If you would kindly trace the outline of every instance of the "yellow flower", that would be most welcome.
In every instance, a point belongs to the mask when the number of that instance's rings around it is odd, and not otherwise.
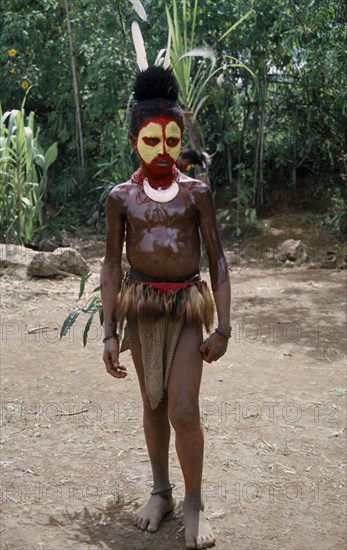
[[[16,74],[16,69],[15,68],[11,68],[10,71],[11,74]]]
[[[8,49],[8,53],[9,57],[15,57],[17,54],[17,50],[13,48],[9,50]]]
[[[29,85],[27,81],[23,81],[21,84],[21,88],[24,90],[28,89]]]

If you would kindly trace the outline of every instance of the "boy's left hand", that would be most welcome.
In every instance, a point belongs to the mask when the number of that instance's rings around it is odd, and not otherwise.
[[[227,349],[228,343],[228,339],[216,332],[207,337],[201,345],[199,350],[202,354],[203,358],[206,362],[210,363],[217,360],[224,355]]]

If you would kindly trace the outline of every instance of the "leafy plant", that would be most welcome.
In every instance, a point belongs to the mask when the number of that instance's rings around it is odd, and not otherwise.
[[[332,204],[333,202],[332,212],[325,216],[325,220],[328,225],[332,226],[334,230],[338,232],[346,230],[347,224],[347,202],[344,197],[338,195],[331,198]]]
[[[98,211],[104,205],[109,193],[114,186],[125,181],[129,178],[129,166],[130,162],[129,153],[129,142],[127,132],[125,132],[123,128],[118,128],[114,138],[115,148],[115,152],[110,161],[104,162],[100,162],[97,167],[98,169],[92,179],[102,184],[93,189],[93,192],[97,191],[101,192],[98,203]]]
[[[172,0],[148,0],[144,3],[152,29],[141,20],[151,59],[155,59],[159,48],[166,47],[163,29],[167,28],[166,3],[169,7],[174,29],[181,36],[178,41],[173,37],[171,51],[171,67],[179,54],[174,48],[193,49],[197,46],[208,46],[214,50],[217,60],[213,70],[220,70],[204,86],[200,76],[208,78],[213,65],[208,57],[185,57],[173,67],[183,74],[183,85],[196,106],[207,96],[197,112],[197,142],[205,148],[204,135],[210,152],[217,151],[209,171],[212,187],[223,192],[228,185],[234,198],[237,194],[237,180],[241,178],[243,187],[252,187],[252,204],[271,201],[275,207],[279,188],[296,202],[303,191],[313,198],[324,195],[325,181],[333,181],[338,188],[339,158],[346,149],[346,125],[347,103],[345,40],[345,13],[339,0],[320,0],[318,9],[312,9],[312,2],[303,2],[299,5],[290,0],[227,2],[176,0],[176,13]],[[91,178],[101,166],[114,158],[117,133],[124,125],[124,118],[116,114],[126,109],[135,70],[135,60],[130,35],[131,22],[141,17],[142,10],[138,0],[118,2],[111,0],[75,0],[69,2],[86,160],[87,184],[77,169],[75,108],[63,0],[42,0],[34,2],[19,0],[2,0],[0,24],[1,101],[5,112],[22,103],[26,88],[34,84],[26,104],[41,125],[40,143],[45,147],[58,140],[60,152],[58,161],[53,165],[54,185],[49,196],[54,208],[66,207],[67,199],[80,208],[81,194],[90,199],[90,186],[100,185]],[[257,77],[258,86],[248,71],[241,67],[228,68],[242,61]],[[192,87],[201,92],[199,99],[190,91]],[[109,178],[106,167],[101,178]],[[115,164],[110,170],[117,172],[119,167]],[[246,178],[237,168],[243,166]],[[251,9],[252,15],[244,19]]]
[[[171,50],[170,55],[174,73],[179,85],[183,105],[186,110],[193,112],[195,119],[204,102],[209,98],[206,94],[206,87],[210,80],[216,75],[227,68],[227,63],[220,67],[216,68],[216,59],[215,52],[209,48],[202,48],[194,46],[196,39],[196,21],[198,10],[198,0],[194,0],[194,5],[191,12],[187,7],[187,2],[183,0],[182,11],[179,13],[176,0],[173,0],[173,14],[172,17],[168,8],[166,8],[168,24],[172,40]],[[223,40],[245,19],[253,12],[251,10],[234,24],[219,38],[218,42]],[[201,61],[196,69],[193,63],[195,57],[201,57],[210,61],[208,66]],[[237,62],[229,65],[233,67],[244,67],[253,74],[250,70],[241,63]],[[235,61],[234,57],[228,55],[224,57]]]
[[[237,61],[235,57],[227,55],[222,66],[216,67],[216,56],[214,50],[210,48],[195,47],[196,39],[196,27],[198,12],[198,0],[194,0],[194,5],[187,7],[187,1],[183,0],[181,12],[179,12],[176,0],[173,0],[173,15],[166,5],[166,12],[169,31],[169,37],[170,57],[174,73],[179,86],[183,108],[185,109],[186,121],[192,147],[201,150],[199,135],[201,131],[197,123],[197,116],[200,110],[210,96],[206,91],[207,86],[218,73],[222,74],[227,68],[236,67],[243,67],[255,76],[244,64]],[[229,27],[218,40],[218,42],[223,40],[245,19],[253,12],[250,10],[234,24]],[[194,59],[199,57],[203,58],[198,64],[194,63]]]
[[[216,212],[216,218],[218,225],[219,225],[227,223],[231,223],[233,216],[233,212],[231,209],[227,208],[222,208],[224,209],[218,209]]]
[[[101,300],[98,293],[100,290],[100,285],[92,290],[91,294],[83,306],[76,308],[70,312],[64,321],[60,331],[60,339],[67,335],[81,313],[88,315],[88,316],[83,333],[83,346],[86,346],[88,339],[88,334],[95,315],[97,315],[102,326],[103,324],[103,312]],[[91,276],[91,272],[85,272],[82,277],[80,282],[79,297],[77,298],[81,299],[85,291],[85,285],[87,281]]]
[[[25,96],[20,110],[14,109],[3,114],[0,103],[0,208],[3,213],[0,224],[0,238],[6,242],[31,243],[36,233],[42,230],[44,225],[43,214],[43,199],[47,184],[47,175],[49,167],[53,164],[57,157],[57,144],[53,143],[45,153],[38,142],[39,130],[35,126],[34,113],[25,116]]]
[[[99,319],[100,325],[103,326],[104,320],[102,302],[100,296],[100,286],[93,289],[84,304],[72,310],[67,316],[64,321],[60,331],[60,339],[67,335],[70,330],[73,326],[80,314],[84,314],[88,316],[84,327],[82,339],[84,348],[87,344],[89,331],[95,316]],[[119,327],[118,332],[121,352],[129,348],[129,343],[126,325]],[[79,293],[78,299],[81,299],[85,292],[85,286],[92,273],[90,272],[85,272],[81,277]]]
[[[259,222],[257,217],[257,213],[255,208],[247,208],[245,211],[245,221],[247,225],[251,228],[254,228],[259,229],[260,227]]]

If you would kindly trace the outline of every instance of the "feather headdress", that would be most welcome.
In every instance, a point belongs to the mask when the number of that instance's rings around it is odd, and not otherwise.
[[[134,21],[131,28],[133,41],[137,57],[137,63],[140,71],[145,71],[148,67],[148,63],[147,58],[146,51],[143,38],[139,25],[136,21]]]
[[[149,99],[160,98],[176,102],[179,94],[178,84],[171,70],[155,65],[147,68],[146,70],[139,73],[136,78],[133,89],[134,99],[137,101],[141,101]]]
[[[150,26],[148,20],[147,14],[140,0],[130,0],[130,1],[134,8],[136,12],[145,23]]]
[[[169,29],[167,45],[165,49],[160,50],[154,65],[149,65],[147,59],[145,45],[139,24],[135,20],[132,24],[132,36],[137,58],[137,63],[140,71],[136,77],[133,88],[133,97],[135,104],[130,112],[130,130],[133,135],[136,135],[139,128],[143,121],[159,114],[173,117],[182,129],[184,129],[184,117],[183,113],[177,104],[179,93],[179,86],[170,63],[172,30],[169,25]],[[187,56],[199,56],[208,57],[213,64],[215,61],[214,53],[211,49],[196,48],[186,52],[179,57],[174,64],[174,67],[183,58]]]
[[[171,33],[169,32],[168,42],[166,50],[162,50],[158,56],[155,64],[150,66],[148,64],[144,42],[140,28],[137,22],[132,22],[132,35],[137,57],[137,63],[140,70],[135,80],[133,88],[133,96],[136,102],[159,98],[176,103],[178,99],[179,91],[179,87],[171,69],[169,68],[170,54]],[[163,53],[165,56],[163,60]]]

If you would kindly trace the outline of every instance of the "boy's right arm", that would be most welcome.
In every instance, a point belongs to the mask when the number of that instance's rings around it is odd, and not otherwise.
[[[117,326],[115,316],[117,297],[121,287],[122,275],[121,262],[125,231],[125,221],[122,213],[123,209],[123,205],[121,197],[113,190],[109,196],[107,203],[106,218],[107,216],[107,230],[106,251],[104,260],[101,271],[100,284],[104,318],[105,339],[103,359],[107,370],[111,375],[117,378],[123,378],[127,375],[126,368],[119,364],[119,343],[117,339],[109,336],[116,334]]]

